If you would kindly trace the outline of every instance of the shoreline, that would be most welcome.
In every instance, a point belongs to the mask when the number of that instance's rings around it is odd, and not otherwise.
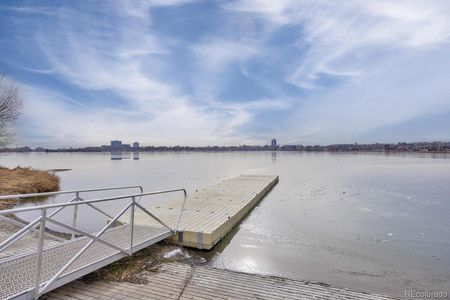
[[[391,150],[387,151],[383,150],[342,150],[338,151],[326,150],[283,150],[279,149],[273,150],[216,150],[212,149],[208,150],[195,150],[191,149],[187,150],[173,150],[140,150],[139,153],[275,153],[318,153],[341,154],[365,154],[363,153],[372,154],[450,154],[450,150],[438,151],[409,151]],[[95,151],[73,150],[60,150],[38,151],[2,151],[0,148],[0,155],[12,153],[19,154],[24,154],[37,153],[41,154],[64,153],[89,153],[110,154],[110,151]],[[67,171],[72,169],[54,169],[57,171]],[[133,153],[133,151],[123,151],[123,153]],[[47,171],[53,171],[52,169]]]
[[[8,168],[0,166],[0,195],[10,195],[34,193],[51,192],[59,190],[59,186],[60,182],[59,177],[47,171],[34,169],[29,167],[23,168],[25,167]],[[7,209],[13,207],[17,204],[17,199],[9,199],[7,200],[0,200],[0,210]],[[32,200],[37,200],[33,198]]]

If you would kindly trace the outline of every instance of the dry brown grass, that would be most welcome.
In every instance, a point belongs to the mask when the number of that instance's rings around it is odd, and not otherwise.
[[[143,249],[133,254],[134,256],[126,257],[107,266],[89,274],[83,277],[82,280],[87,283],[99,280],[121,282],[129,282],[137,284],[144,284],[147,282],[143,275],[147,272],[158,272],[159,267],[162,263],[173,262],[178,262],[192,264],[204,263],[202,256],[196,250],[188,250],[181,247],[160,242]],[[182,256],[177,256],[170,258],[163,258],[164,254],[179,248],[188,253],[189,257]]]
[[[55,191],[59,190],[59,177],[46,171],[37,170],[30,168],[26,168],[18,167],[11,169],[0,167],[0,195],[18,194],[35,193]],[[2,201],[0,204],[0,209],[4,209],[10,206],[11,202]]]
[[[139,277],[139,273],[145,270],[152,270],[161,260],[163,254],[161,248],[157,245],[153,245],[138,252],[137,252],[130,257],[126,257],[107,266],[89,274],[84,277],[82,281],[91,282],[98,280],[139,283],[145,283]]]

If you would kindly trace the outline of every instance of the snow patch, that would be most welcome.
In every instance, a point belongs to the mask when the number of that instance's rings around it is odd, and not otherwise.
[[[170,258],[172,258],[178,255],[182,255],[182,251],[179,247],[178,249],[173,250],[166,253],[165,253],[163,257],[167,259]]]
[[[178,256],[183,256],[183,257],[188,259],[191,258],[191,254],[190,256],[188,252],[182,250],[182,249],[179,248],[168,252],[163,255],[163,258],[167,259],[172,258]]]

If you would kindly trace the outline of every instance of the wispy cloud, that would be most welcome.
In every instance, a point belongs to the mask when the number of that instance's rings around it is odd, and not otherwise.
[[[0,42],[9,46],[0,60],[0,67],[9,69],[23,85],[27,103],[19,134],[24,144],[47,144],[51,146],[101,143],[113,138],[134,139],[153,144],[219,144],[264,143],[272,134],[287,141],[320,143],[366,141],[377,128],[395,127],[415,119],[431,118],[435,114],[450,111],[449,70],[450,4],[440,1],[285,1],[241,0],[228,2],[162,1],[120,1],[94,2],[88,7],[75,3],[53,6],[29,4],[0,7],[3,20]]]
[[[449,57],[450,18],[447,12],[450,8],[448,3],[437,1],[351,1],[341,2],[319,1],[278,1],[271,3],[265,1],[245,0],[226,5],[228,9],[263,20],[271,26],[271,32],[291,26],[298,28],[297,43],[302,58],[285,78],[287,82],[307,90],[320,89],[306,94],[305,100],[291,117],[290,128],[297,128],[298,140],[317,142],[352,142],[358,140],[366,131],[383,126],[399,123],[421,116],[450,110],[450,91],[445,83],[449,77],[447,62]]]
[[[184,4],[183,1],[142,3],[136,7],[135,2],[121,2],[120,7],[110,16],[112,20],[97,20],[98,16],[94,14],[79,15],[79,11],[67,9],[58,12],[55,22],[50,25],[58,28],[48,37],[48,26],[38,26],[35,38],[38,47],[51,70],[58,78],[85,91],[112,93],[115,97],[104,106],[95,104],[95,99],[82,99],[88,106],[81,109],[61,94],[31,85],[24,85],[27,107],[23,118],[26,122],[36,124],[40,131],[46,138],[48,144],[69,146],[75,143],[92,144],[118,137],[137,139],[145,143],[174,144],[217,144],[237,142],[242,136],[237,129],[251,120],[254,112],[266,108],[274,108],[281,107],[279,101],[271,102],[265,99],[244,104],[224,104],[219,101],[197,101],[179,89],[177,83],[161,79],[165,63],[160,63],[160,58],[172,51],[165,43],[165,38],[154,34],[151,29],[151,9],[156,6]],[[200,45],[193,47],[195,53],[203,57],[211,70],[220,70],[233,61],[243,59],[255,52],[249,47],[217,41],[208,45]],[[45,70],[27,69],[32,72],[46,73]]]
[[[258,48],[241,42],[217,39],[218,40],[209,40],[193,46],[192,50],[201,62],[204,68],[211,72],[221,72],[225,67],[234,63],[243,63],[248,59],[258,54]]]

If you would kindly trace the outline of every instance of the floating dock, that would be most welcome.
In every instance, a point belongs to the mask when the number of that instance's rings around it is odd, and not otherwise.
[[[89,273],[160,241],[167,239],[180,245],[204,249],[210,249],[222,239],[271,189],[279,181],[277,176],[242,175],[190,194],[184,202],[176,199],[151,208],[145,207],[140,203],[143,197],[178,192],[186,193],[184,189],[162,191],[118,196],[87,200],[80,198],[79,193],[84,191],[67,191],[58,193],[76,193],[75,198],[67,202],[9,209],[0,211],[0,216],[11,223],[0,226],[0,294],[0,299],[28,299],[37,298],[48,292],[77,279]],[[75,227],[79,206],[88,206],[102,214],[106,224],[102,229],[94,233],[87,232]],[[58,237],[49,236],[46,227],[50,223],[71,230],[81,236],[73,235],[73,239],[60,241]],[[41,215],[22,228],[15,220],[5,217],[19,213],[39,210]],[[108,202],[126,199],[121,209],[112,216],[95,205]],[[51,217],[66,207],[72,208],[73,216],[72,225],[60,222]],[[31,197],[27,195],[9,195],[5,198]],[[114,187],[94,190],[124,189],[129,187]]]
[[[326,284],[316,283],[279,277],[250,274],[201,266],[191,266],[187,264],[175,263],[162,264],[156,272],[146,272],[142,274],[147,283],[143,284],[136,284],[125,282],[112,282],[98,281],[88,284],[78,280],[57,289],[43,296],[42,299],[55,300],[63,299],[67,300],[122,299],[214,299],[306,299],[385,300],[393,298],[381,295],[354,291],[349,289],[336,287]]]
[[[241,175],[231,179],[225,180],[217,184],[197,191],[188,195],[181,219],[178,234],[167,239],[179,245],[201,249],[209,250],[221,240],[235,225],[241,221],[244,217],[278,182],[278,176],[266,175]],[[162,220],[170,227],[175,227],[180,205],[180,201],[169,201],[159,206],[149,208],[149,211]],[[153,227],[157,227],[162,225],[150,218],[144,212],[140,211],[135,213],[135,224],[149,225]],[[122,218],[123,222],[128,222],[129,216]]]

